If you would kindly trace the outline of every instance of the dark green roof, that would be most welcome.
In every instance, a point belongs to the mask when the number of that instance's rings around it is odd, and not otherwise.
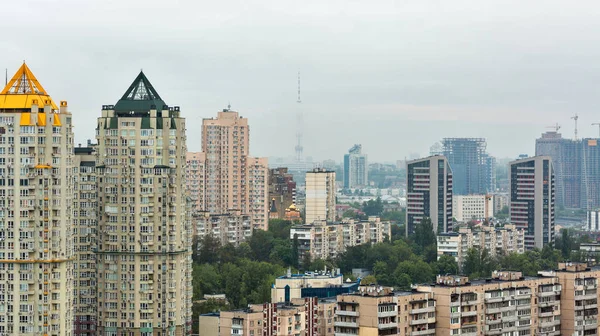
[[[149,112],[153,105],[157,110],[161,110],[165,104],[165,103],[162,99],[142,71],[136,78],[119,101],[115,104],[114,109],[117,114],[129,113],[133,111],[135,113],[142,113]]]

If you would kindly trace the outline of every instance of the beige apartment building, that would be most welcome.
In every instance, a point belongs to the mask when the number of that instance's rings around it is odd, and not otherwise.
[[[452,214],[457,222],[468,222],[472,220],[484,220],[492,218],[494,215],[494,204],[492,195],[454,195],[452,198]]]
[[[36,335],[65,336],[73,334],[73,216],[72,210],[73,194],[73,147],[72,116],[67,107],[67,101],[61,101],[58,107],[24,62],[0,93],[0,335]]]
[[[204,190],[205,186],[205,165],[206,157],[204,153],[200,152],[186,152],[186,187],[193,204],[192,208],[194,212],[202,211],[204,208],[204,201],[205,194]]]
[[[227,214],[220,214],[216,215],[205,212],[199,212],[194,214],[192,220],[195,227],[195,234],[201,238],[207,235],[211,235],[219,240],[221,245],[232,244],[237,246],[241,243],[250,239],[253,231],[251,217],[248,215],[244,215],[239,211],[232,211]]]
[[[114,105],[104,105],[97,126],[97,157],[96,168],[98,183],[98,228],[96,256],[97,266],[98,335],[111,336],[134,335],[147,336],[154,335],[173,336],[186,335],[191,332],[192,287],[191,282],[191,254],[192,232],[185,190],[186,142],[185,119],[181,117],[179,107],[168,107],[141,71],[122,98]]]
[[[288,303],[270,303],[249,305],[248,309],[233,311],[221,311],[218,323],[221,336],[242,335],[263,336],[334,336],[335,299],[302,298],[295,299]],[[202,323],[200,329],[200,336],[213,335],[214,327],[205,333]],[[215,320],[205,319],[207,326],[214,326]]]
[[[311,171],[307,172],[305,183],[306,188],[305,205],[305,223],[310,224],[316,221],[334,222],[336,218],[335,200],[336,188],[336,175],[334,171],[329,171],[322,168],[316,168]]]
[[[74,147],[74,167],[73,222],[73,236],[75,257],[74,262],[73,278],[74,298],[73,303],[74,317],[73,334],[77,336],[96,336],[97,309],[96,266],[96,253],[95,255],[98,218],[97,214],[98,206],[97,178],[95,169],[96,161],[95,147],[88,143],[87,147]]]
[[[461,227],[458,232],[438,234],[437,239],[437,251],[438,259],[443,255],[454,256],[460,268],[461,267],[470,248],[481,249],[486,249],[492,257],[512,253],[517,253],[521,254],[525,252],[525,234],[523,229],[518,228],[514,225],[507,224],[502,227],[483,226],[471,228],[465,227]]]
[[[217,118],[203,119],[202,132],[202,151],[205,155],[204,190],[203,198],[205,203],[202,209],[213,214],[225,214],[233,210],[239,210],[243,213],[251,216],[253,227],[257,229],[268,230],[269,207],[268,194],[268,158],[254,158],[249,156],[249,129],[248,120],[240,116],[238,112],[225,109],[217,114]]]
[[[360,221],[356,221],[353,219],[345,219],[341,222],[315,221],[311,224],[293,226],[290,231],[290,239],[297,239],[301,257],[306,253],[310,254],[312,259],[323,259],[334,258],[340,253],[344,252],[347,247],[370,243],[372,244],[382,242],[391,236],[391,223],[387,221],[381,221],[379,217],[370,216],[368,220]]]

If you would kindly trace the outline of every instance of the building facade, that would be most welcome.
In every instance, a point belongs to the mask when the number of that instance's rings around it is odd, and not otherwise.
[[[335,202],[336,186],[336,176],[335,172],[319,168],[316,168],[306,173],[305,217],[305,223],[310,224],[316,221],[324,221],[333,222],[336,218]]]
[[[581,140],[581,154],[582,168],[581,179],[582,186],[581,190],[582,196],[581,195],[582,203],[581,208],[588,210],[596,209],[600,208],[600,147],[599,145],[600,139],[585,138]]]
[[[205,163],[206,157],[204,153],[200,152],[186,152],[186,187],[193,204],[193,212],[204,211],[205,198]]]
[[[97,125],[97,157],[96,168],[98,183],[98,230],[96,255],[97,267],[98,335],[119,336],[129,333],[136,335],[188,335],[191,331],[191,300],[192,296],[191,275],[191,256],[192,232],[185,191],[186,148],[185,119],[181,117],[179,107],[168,107],[142,72],[137,77],[116,105],[104,105]]]
[[[275,201],[275,209],[277,214],[277,218],[284,219],[286,215],[286,211],[291,205],[295,205],[296,199],[296,183],[293,178],[293,175],[289,173],[287,168],[278,167],[280,168],[269,169],[268,186],[268,199],[273,201]]]
[[[92,336],[96,335],[97,318],[96,257],[95,253],[98,221],[97,222],[98,201],[97,178],[95,169],[96,161],[96,154],[94,146],[89,145],[85,147],[74,147],[74,169],[73,220],[73,235],[75,256],[73,278],[74,298],[73,302],[74,318],[74,336]]]
[[[232,211],[227,214],[211,214],[207,212],[199,212],[194,215],[192,220],[195,226],[195,234],[200,238],[210,235],[215,238],[217,238],[222,246],[229,244],[236,246],[250,239],[253,231],[251,217],[243,214],[239,211]]]
[[[444,138],[442,141],[442,154],[447,158],[453,173],[454,183],[454,195],[485,194],[495,191],[496,187],[495,164],[495,159],[486,152],[486,143],[485,139],[479,138]]]
[[[510,203],[509,212],[511,223],[515,224],[517,228],[525,229],[525,243],[527,250],[536,247],[541,249],[545,245],[554,241],[555,231],[555,189],[554,170],[551,158],[547,156],[537,156],[511,162],[509,175],[510,193]]]
[[[452,198],[452,213],[457,222],[467,222],[473,220],[488,220],[494,216],[494,208],[493,195],[454,195]]]
[[[67,101],[61,101],[58,107],[24,62],[0,93],[0,317],[0,334],[13,335],[73,335],[73,329],[73,247],[73,215],[71,206],[73,201],[73,144],[72,117],[67,108]]]
[[[593,211],[587,211],[587,215],[586,226],[587,230],[590,231],[596,232],[600,231],[600,210],[595,210]]]
[[[350,219],[340,222],[333,223],[324,221],[316,221],[311,224],[293,226],[290,231],[290,239],[294,239],[298,241],[298,246],[300,257],[301,258],[307,253],[311,255],[311,259],[325,259],[334,258],[340,253],[344,252],[347,247],[359,245],[367,243],[379,243],[391,237],[391,223],[386,221],[382,221],[377,217],[370,217],[366,221],[357,221]]]
[[[486,249],[491,257],[515,253],[521,254],[525,252],[525,231],[516,227],[517,226],[508,224],[503,227],[496,227],[484,226],[471,229],[467,227],[461,227],[457,233],[446,233],[438,234],[437,239],[437,251],[438,259],[443,255],[449,255],[454,257],[461,268],[470,249],[473,248],[481,250]]]
[[[269,211],[268,190],[268,158],[253,158],[249,156],[249,129],[248,120],[240,116],[238,112],[225,109],[215,118],[203,119],[202,132],[202,151],[205,156],[205,175],[204,210],[214,214],[222,214],[227,213],[231,210],[239,210],[243,213],[251,216],[254,228],[267,230],[268,226]]]
[[[407,162],[407,198],[406,221],[406,236],[414,233],[415,227],[425,218],[429,218],[432,222],[433,228],[436,233],[439,233],[452,231],[452,222],[453,172],[447,160],[444,156],[431,156],[429,157],[415,160]]]
[[[368,164],[367,155],[362,153],[362,145],[356,144],[349,150],[348,154],[344,154],[344,189],[364,188],[364,187],[368,186]]]

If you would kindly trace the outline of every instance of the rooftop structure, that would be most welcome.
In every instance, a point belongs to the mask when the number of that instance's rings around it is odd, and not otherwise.
[[[341,274],[339,269],[328,272],[327,270],[321,271],[309,272],[298,274],[292,274],[290,269],[286,275],[276,278],[271,290],[271,302],[289,302],[294,299],[310,297],[326,298],[335,296],[341,294],[353,292],[357,290],[360,280],[353,282],[345,282],[343,274]]]

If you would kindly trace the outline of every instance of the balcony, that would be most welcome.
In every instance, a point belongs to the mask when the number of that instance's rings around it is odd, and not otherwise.
[[[359,316],[359,312],[358,311],[342,310],[337,310],[336,313],[336,315],[343,316],[353,316],[357,317]]]
[[[335,327],[344,327],[357,328],[359,327],[357,322],[341,321],[335,321],[334,324]]]
[[[435,317],[430,317],[432,318],[425,318],[413,320],[410,320],[409,323],[411,325],[415,325],[424,324],[435,323],[436,320]]]
[[[377,316],[381,318],[384,317],[390,317],[397,316],[397,311],[393,310],[395,311],[378,312],[378,314]]]
[[[580,295],[575,295],[575,300],[585,300],[596,299],[598,294],[596,293],[592,293],[588,294]]]
[[[379,323],[378,325],[378,329],[390,329],[399,327],[397,322],[390,322],[388,323]],[[435,323],[435,319],[433,319],[434,321]]]
[[[435,329],[425,329],[427,330],[413,331],[408,333],[409,336],[414,336],[431,335],[435,335]]]
[[[423,308],[415,309],[410,310],[410,314],[417,314],[424,313],[435,312],[435,306],[432,306]]]
[[[555,296],[560,295],[560,291],[555,290],[551,290],[549,291],[542,291],[538,292],[538,296],[541,297]]]
[[[469,311],[465,311],[461,312],[461,316],[463,317],[476,316],[477,314],[477,310],[473,310]]]

